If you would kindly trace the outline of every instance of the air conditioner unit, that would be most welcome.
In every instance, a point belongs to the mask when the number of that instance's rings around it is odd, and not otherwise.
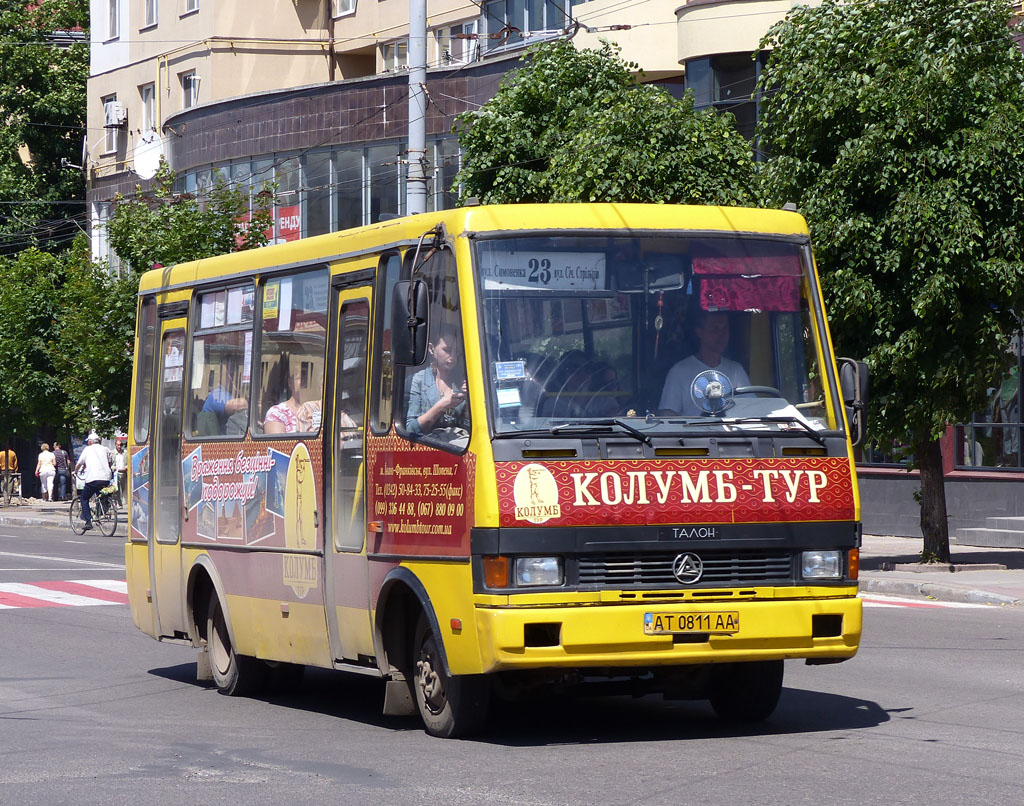
[[[122,104],[115,101],[105,105],[105,128],[119,128],[127,125],[127,108]]]

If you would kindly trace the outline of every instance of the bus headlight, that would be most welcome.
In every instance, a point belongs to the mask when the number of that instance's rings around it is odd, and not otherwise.
[[[827,551],[821,550],[803,551],[802,556],[802,577],[806,579],[837,579],[842,577],[842,552],[834,550]]]
[[[515,584],[519,587],[542,586],[553,586],[562,585],[564,579],[561,557],[521,557],[515,559]]]

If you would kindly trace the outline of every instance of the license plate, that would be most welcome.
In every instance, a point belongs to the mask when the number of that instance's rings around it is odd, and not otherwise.
[[[724,612],[670,613],[649,612],[644,614],[644,633],[648,635],[661,635],[699,633],[732,634],[739,631],[739,613],[735,611]]]

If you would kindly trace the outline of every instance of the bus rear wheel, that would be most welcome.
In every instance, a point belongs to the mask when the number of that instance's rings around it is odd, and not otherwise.
[[[207,647],[213,679],[220,694],[231,696],[242,696],[255,693],[261,689],[265,682],[268,672],[268,667],[257,659],[236,654],[231,642],[219,596],[214,592],[211,596],[207,612]]]
[[[722,664],[713,668],[709,697],[712,707],[718,716],[728,721],[747,722],[763,721],[768,718],[776,708],[782,689],[784,665],[782,660]]]
[[[480,731],[486,722],[490,696],[490,682],[484,675],[448,675],[445,671],[438,640],[425,615],[421,615],[415,633],[413,648],[413,694],[427,733],[439,738],[457,738],[471,735]]]

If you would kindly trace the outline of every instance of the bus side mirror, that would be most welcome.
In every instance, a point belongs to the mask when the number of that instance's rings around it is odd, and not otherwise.
[[[417,366],[423,363],[426,355],[428,323],[427,313],[429,306],[426,282],[421,280],[397,282],[393,290],[391,310],[391,351],[395,365],[408,366]]]
[[[841,393],[851,431],[851,441],[854,446],[858,445],[863,441],[867,418],[867,409],[869,390],[869,371],[866,363],[848,358],[838,358]]]

